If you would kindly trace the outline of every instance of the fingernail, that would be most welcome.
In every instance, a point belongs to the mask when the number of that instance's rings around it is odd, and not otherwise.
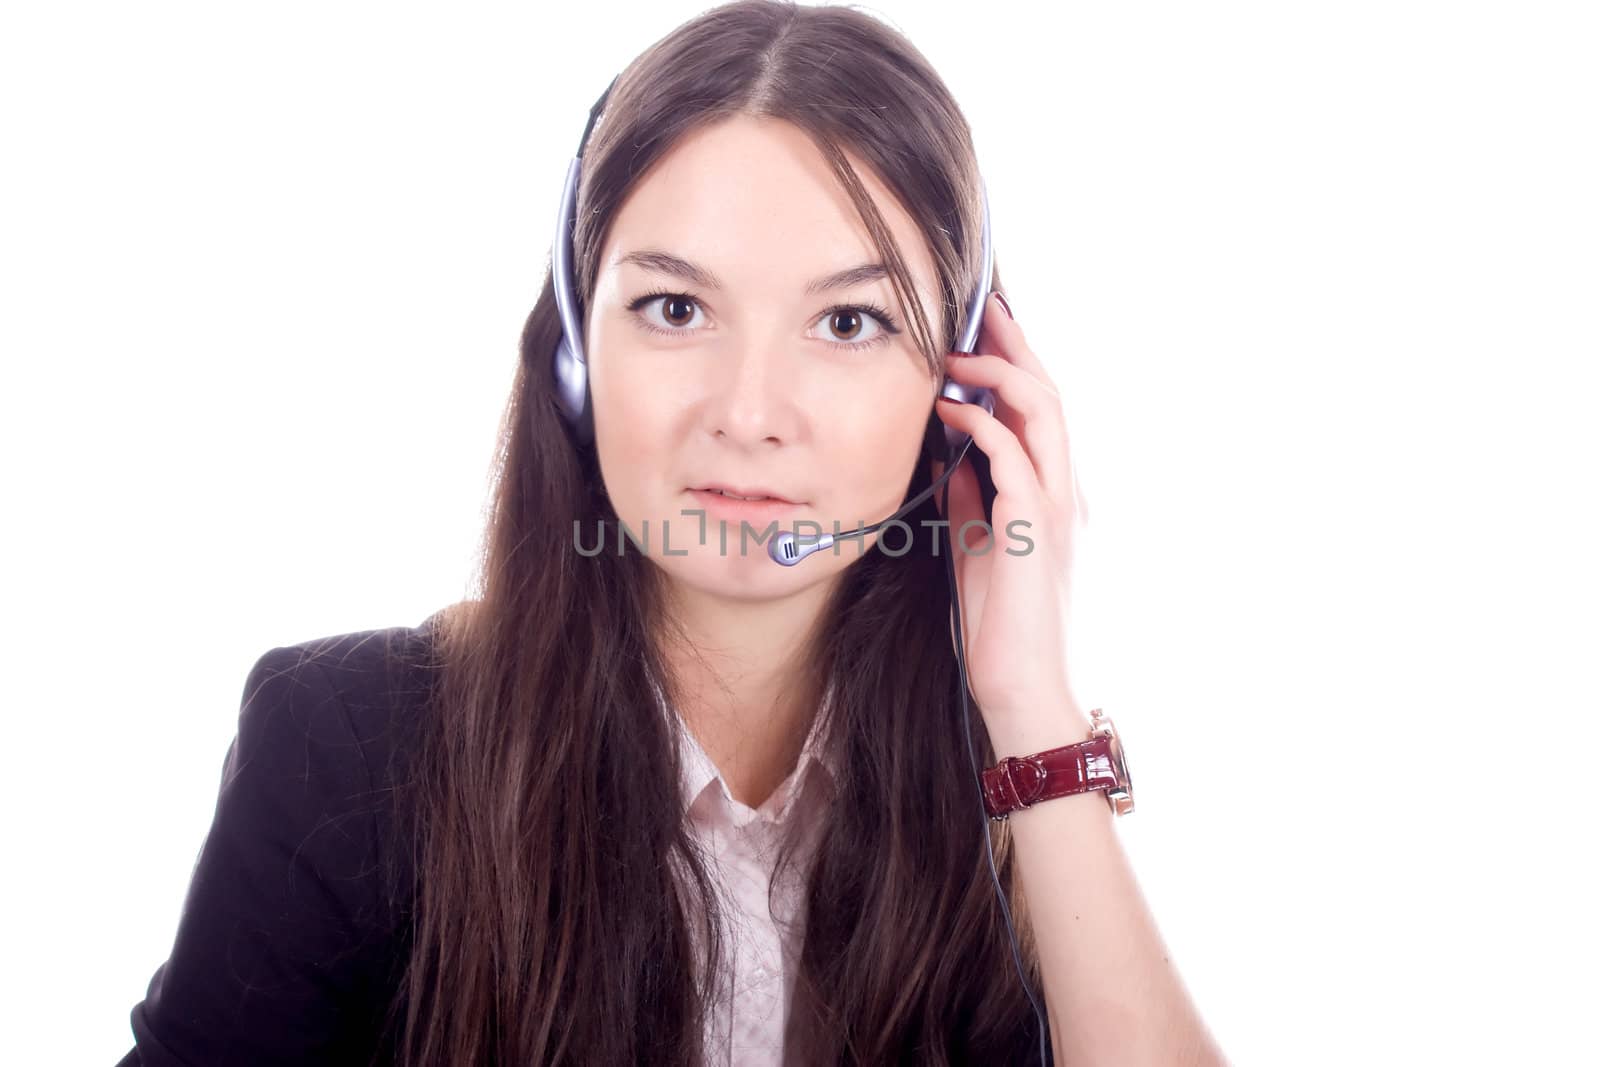
[[[1015,322],[1015,316],[1003,292],[995,289],[995,296],[1008,316]]]

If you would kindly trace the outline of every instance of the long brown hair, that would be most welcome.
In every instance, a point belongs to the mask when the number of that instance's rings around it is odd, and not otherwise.
[[[522,333],[520,361],[504,420],[478,593],[434,617],[439,684],[407,757],[408,853],[415,859],[407,955],[391,1010],[400,1063],[412,1067],[487,1063],[698,1064],[710,977],[723,965],[720,886],[682,818],[678,737],[654,695],[652,678],[676,690],[660,648],[667,620],[657,566],[618,531],[592,447],[579,445],[558,412],[551,354],[561,329],[548,277]],[[981,813],[964,736],[944,562],[922,536],[900,557],[869,550],[844,571],[806,648],[820,683],[834,686],[820,729],[844,771],[805,884],[805,934],[788,1038],[802,1063],[1036,1063],[1037,1035],[990,878]],[[585,152],[573,253],[579,294],[588,308],[609,223],[638,176],[696,127],[740,113],[786,119],[811,136],[852,198],[884,263],[930,369],[941,373],[980,271],[981,200],[967,121],[925,58],[897,31],[849,7],[746,0],[711,9],[650,46],[618,78]],[[943,292],[940,322],[927,323],[900,251],[842,148],[870,165],[926,236]],[[1035,989],[1040,981],[1004,824],[995,824],[995,858]],[[574,524],[605,531],[607,551],[581,556],[573,547]],[[915,529],[938,517],[931,499],[905,519]],[[982,759],[993,755],[974,705],[974,743]],[[702,967],[693,948],[696,935],[711,949]],[[793,861],[793,837],[780,848],[780,864]],[[929,484],[924,463],[908,491]]]

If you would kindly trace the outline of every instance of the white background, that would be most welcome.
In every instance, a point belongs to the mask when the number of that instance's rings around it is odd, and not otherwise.
[[[1062,390],[1090,510],[1073,657],[1085,697],[1115,717],[1129,748],[1139,811],[1117,823],[1178,967],[1236,1064],[1600,1063],[1590,1019],[1599,987],[1592,764],[1596,751],[1596,359],[1600,354],[1596,27],[1587,5],[1377,2],[1052,5],[894,0],[870,8],[902,28],[944,74],[973,125],[993,207],[997,249],[1016,316]],[[207,829],[248,666],[267,648],[348,630],[414,623],[464,594],[520,327],[543,278],[562,174],[594,99],[631,56],[701,8],[694,4],[412,5],[16,4],[0,17],[0,332],[5,523],[4,1023],[12,1063],[112,1063],[132,1045],[127,1015],[169,949],[191,868]]]

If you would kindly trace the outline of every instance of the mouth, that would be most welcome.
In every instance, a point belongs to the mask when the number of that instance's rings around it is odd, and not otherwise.
[[[805,513],[801,505],[777,495],[770,490],[746,487],[743,493],[720,486],[686,490],[703,514],[726,523],[750,522],[759,528],[775,523],[785,523]]]
[[[786,505],[796,505],[803,502],[793,500],[764,487],[738,487],[715,483],[709,483],[698,487],[691,487],[690,491],[699,494],[709,494],[733,501]]]

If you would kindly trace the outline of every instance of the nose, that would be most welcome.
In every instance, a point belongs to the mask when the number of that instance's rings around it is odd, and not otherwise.
[[[786,372],[794,360],[793,353],[784,351],[780,344],[758,345],[745,345],[734,358],[722,362],[711,369],[710,401],[707,406],[707,428],[712,435],[744,447],[757,447],[763,444],[791,440],[795,429],[796,411],[794,400],[796,384]]]

